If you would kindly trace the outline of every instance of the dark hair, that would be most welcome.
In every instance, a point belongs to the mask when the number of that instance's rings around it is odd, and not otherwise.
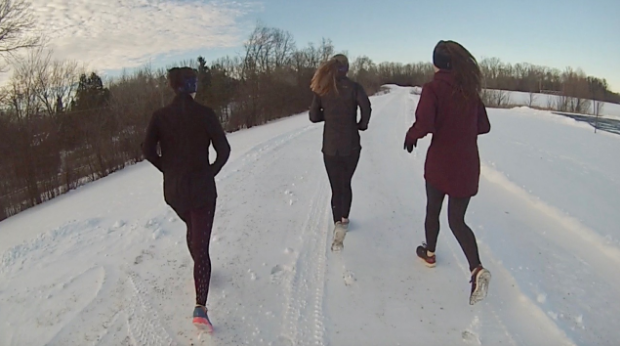
[[[481,92],[481,86],[482,74],[476,59],[468,50],[458,43],[453,41],[440,41],[436,46],[433,53],[434,65],[441,69],[446,69],[452,71],[457,83],[458,90],[466,97],[477,95]]]
[[[168,70],[168,74],[167,77],[169,85],[176,93],[181,92],[195,92],[195,85],[197,77],[197,71],[189,67],[176,67]]]

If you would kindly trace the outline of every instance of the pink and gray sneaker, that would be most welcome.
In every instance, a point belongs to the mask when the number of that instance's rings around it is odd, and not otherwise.
[[[485,298],[488,292],[488,287],[491,277],[491,273],[480,265],[472,271],[471,279],[470,281],[471,285],[470,304],[473,305]]]
[[[207,333],[212,334],[213,332],[213,327],[208,317],[207,312],[207,308],[201,305],[197,305],[194,310],[193,315],[193,323],[198,329],[207,331]]]
[[[429,252],[426,247],[426,243],[422,245],[417,247],[416,252],[417,255],[422,261],[426,266],[431,268],[436,266],[436,257],[434,253],[433,252]]]

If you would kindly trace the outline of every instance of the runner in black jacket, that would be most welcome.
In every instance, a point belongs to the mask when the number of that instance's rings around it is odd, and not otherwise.
[[[191,256],[194,261],[194,276],[196,295],[196,307],[194,311],[194,323],[199,327],[205,327],[212,332],[212,327],[207,315],[206,303],[208,294],[211,274],[211,263],[209,253],[209,246],[216,205],[217,191],[214,179],[228,160],[231,149],[221,125],[213,110],[194,101],[193,95],[196,91],[197,81],[195,69],[187,68],[174,68],[168,71],[169,84],[175,91],[176,95],[171,104],[154,112],[150,121],[143,146],[144,157],[163,173],[165,201],[187,225],[187,242]],[[212,165],[209,160],[209,147],[212,143],[218,155]],[[161,150],[161,156],[157,151],[158,144]]]
[[[346,233],[352,201],[352,191],[351,182],[360,157],[361,148],[359,131],[365,131],[368,127],[371,114],[371,102],[362,86],[346,77],[349,67],[347,56],[339,54],[320,66],[313,77],[311,86],[314,96],[309,112],[310,120],[315,123],[324,121],[323,145],[322,150],[326,168],[332,191],[332,197],[331,204],[335,226],[333,250],[339,250],[343,247],[342,242]],[[357,121],[357,112],[359,106],[361,113],[361,119]]]

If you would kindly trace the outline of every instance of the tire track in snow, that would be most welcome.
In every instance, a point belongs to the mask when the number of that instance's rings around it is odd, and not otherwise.
[[[284,329],[279,340],[292,346],[305,345],[325,345],[325,335],[323,309],[323,301],[325,282],[326,258],[326,251],[329,232],[328,224],[329,214],[329,198],[325,179],[318,179],[316,191],[310,203],[311,207],[307,218],[302,226],[303,232],[303,247],[296,258],[294,268],[291,272],[287,281],[287,288],[285,292],[287,299],[283,323]]]
[[[147,346],[171,346],[177,344],[166,331],[163,327],[158,316],[157,311],[145,297],[148,291],[144,288],[141,280],[137,274],[129,272],[127,281],[132,293],[130,297],[126,312],[127,316],[127,326],[132,344],[135,346],[149,345]]]
[[[286,144],[309,131],[318,128],[314,125],[308,125],[301,128],[296,129],[274,137],[256,145],[247,151],[240,157],[229,163],[223,168],[223,173],[216,178],[216,182],[220,183],[221,182],[244,172],[249,173],[254,173],[245,168],[250,165],[256,165],[256,163],[262,160],[266,155],[279,150]],[[268,169],[271,165],[264,165]],[[273,157],[274,162],[277,157]]]

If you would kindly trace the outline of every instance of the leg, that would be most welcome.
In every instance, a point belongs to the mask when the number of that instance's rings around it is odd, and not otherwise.
[[[192,231],[191,216],[191,212],[190,212],[186,214],[185,214],[183,219],[184,219],[186,224],[187,230],[186,239],[188,248],[191,256],[194,261],[194,258],[192,250]]]
[[[449,225],[453,233],[457,239],[469,263],[471,272],[481,264],[476,239],[473,231],[469,228],[465,222],[465,216],[470,199],[471,198],[451,198],[449,199],[448,210],[448,215]]]
[[[443,202],[445,197],[445,194],[434,187],[427,182],[426,185],[427,203],[425,223],[425,233],[427,246],[426,247],[427,251],[431,252],[435,252],[440,226],[439,219]]]
[[[324,161],[330,184],[332,192],[331,204],[334,222],[340,221],[343,215],[342,207],[342,191],[340,182],[342,173],[342,164],[338,156],[332,156],[324,155]]]
[[[198,210],[191,211],[191,236],[189,236],[190,251],[194,260],[194,276],[196,295],[196,305],[206,306],[209,289],[211,274],[211,262],[209,252],[210,239],[213,225],[215,209],[215,202],[206,207]]]
[[[348,219],[350,213],[352,202],[352,187],[351,185],[353,176],[356,170],[360,157],[360,153],[358,152],[344,159],[345,167],[342,177],[342,182],[341,180],[343,194],[342,201],[342,217]]]

